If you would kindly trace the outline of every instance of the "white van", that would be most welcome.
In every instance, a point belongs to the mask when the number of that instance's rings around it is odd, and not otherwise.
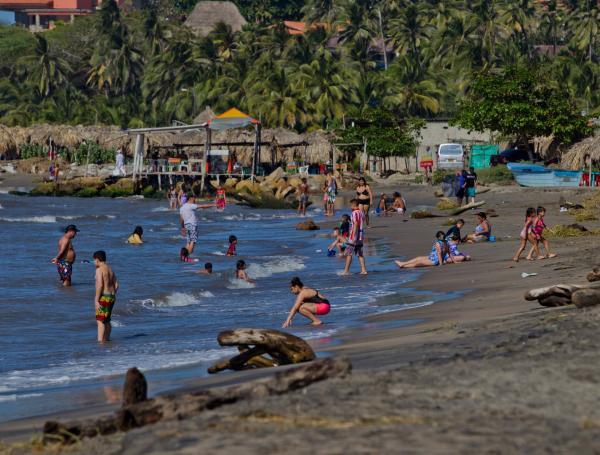
[[[453,143],[446,144],[440,144],[437,153],[437,167],[440,169],[464,169],[464,159],[465,159],[463,146],[461,144]]]

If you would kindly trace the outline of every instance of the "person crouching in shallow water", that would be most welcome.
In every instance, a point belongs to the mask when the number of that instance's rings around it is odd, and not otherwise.
[[[98,342],[103,342],[110,341],[111,325],[111,317],[114,305],[116,301],[116,294],[118,290],[119,284],[115,275],[111,268],[106,262],[106,253],[101,250],[93,254],[94,263],[96,268],[95,285],[96,289],[95,296],[95,310],[98,332]]]
[[[329,301],[317,290],[304,286],[302,282],[297,276],[291,280],[290,287],[291,292],[297,296],[296,300],[290,311],[288,317],[282,326],[284,329],[292,325],[292,320],[295,314],[299,313],[309,319],[312,325],[321,325],[323,322],[316,316],[322,316],[328,314],[331,306]]]

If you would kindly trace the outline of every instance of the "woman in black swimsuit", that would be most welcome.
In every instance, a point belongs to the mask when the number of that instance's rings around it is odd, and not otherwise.
[[[369,226],[369,209],[372,204],[372,200],[373,198],[370,186],[366,182],[365,177],[360,177],[358,185],[356,188],[356,198],[359,204],[359,208],[364,212],[365,216],[366,225]]]
[[[330,303],[325,297],[316,290],[311,288],[305,287],[298,277],[295,277],[291,280],[290,287],[291,292],[297,296],[296,300],[286,320],[283,325],[283,329],[291,326],[292,320],[295,314],[299,313],[311,320],[311,325],[321,325],[322,321],[316,317],[328,314],[330,310]]]

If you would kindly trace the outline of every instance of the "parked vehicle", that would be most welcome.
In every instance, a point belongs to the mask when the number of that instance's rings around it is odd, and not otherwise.
[[[437,153],[437,165],[438,169],[463,169],[465,161],[465,154],[463,146],[461,144],[451,143],[446,144],[440,144]]]
[[[500,153],[490,158],[490,162],[492,166],[523,161],[530,161],[531,159],[529,153],[526,148],[520,147],[516,147],[512,148],[506,149]],[[537,162],[539,160],[539,156],[538,157],[535,153],[533,157]]]

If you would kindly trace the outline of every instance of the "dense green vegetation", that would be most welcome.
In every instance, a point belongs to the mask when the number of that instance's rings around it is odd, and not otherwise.
[[[456,115],[466,93],[473,93],[473,74],[498,75],[510,67],[524,68],[526,74],[543,75],[547,91],[538,93],[566,100],[574,111],[600,112],[600,41],[598,32],[600,9],[596,0],[549,1],[509,0],[342,0],[311,0],[306,2],[275,0],[237,0],[237,4],[250,21],[243,31],[234,34],[226,24],[218,24],[207,38],[197,37],[171,16],[166,21],[162,9],[150,8],[125,15],[109,0],[100,14],[83,18],[36,36],[13,28],[0,27],[0,122],[11,125],[26,125],[38,122],[81,124],[101,123],[128,126],[169,124],[173,119],[189,122],[209,104],[216,113],[235,106],[261,119],[266,127],[283,126],[302,130],[337,127],[347,118],[364,118],[373,107],[402,118]],[[289,36],[282,24],[282,18],[299,19],[320,25],[299,36]],[[386,69],[381,44],[382,35],[389,50]],[[177,1],[176,8],[189,11],[194,3]]]

